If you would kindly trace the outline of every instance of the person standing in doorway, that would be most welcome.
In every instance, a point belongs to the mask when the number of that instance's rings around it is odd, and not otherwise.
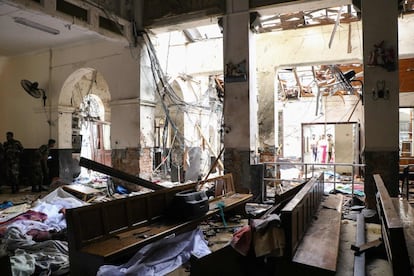
[[[40,164],[42,175],[42,185],[48,187],[50,184],[50,180],[48,162],[49,157],[51,148],[54,148],[56,141],[53,139],[49,139],[47,145],[45,144],[40,146],[38,150],[40,158]]]
[[[4,150],[3,145],[4,144],[0,143],[0,190],[3,185],[4,185],[6,177],[5,174],[5,167]],[[1,189],[0,192],[1,194]]]
[[[333,141],[332,136],[333,135],[329,134],[327,136],[327,145],[328,157],[328,161],[327,159],[328,163],[334,162],[333,161],[334,144]]]
[[[10,131],[6,133],[6,140],[3,144],[4,152],[5,156],[6,176],[7,183],[11,186],[12,192],[13,193],[19,192],[20,164],[20,158],[24,148],[23,147],[20,141],[14,139],[14,134]]]
[[[312,138],[310,143],[311,151],[312,151],[313,161],[315,162],[317,161],[318,153],[318,140],[317,142],[315,134],[312,134]]]
[[[326,162],[327,154],[327,142],[324,134],[322,134],[318,142],[318,146],[320,153],[320,163],[328,163]]]

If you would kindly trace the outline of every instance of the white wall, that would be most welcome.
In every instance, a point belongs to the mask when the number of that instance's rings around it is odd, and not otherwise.
[[[65,80],[75,71],[81,68],[95,68],[107,82],[111,96],[111,138],[112,148],[139,147],[139,111],[140,107],[139,102],[140,88],[139,73],[140,63],[131,52],[126,43],[111,41],[96,41],[96,42],[64,48],[60,48],[35,54],[15,57],[2,60],[0,68],[0,100],[1,104],[0,113],[2,117],[0,128],[0,134],[10,130],[15,132],[15,138],[21,140],[24,146],[28,148],[35,148],[44,143],[50,137],[58,137],[58,129],[57,122],[53,122],[49,128],[43,109],[43,104],[41,100],[30,97],[20,86],[20,80],[24,78],[38,81],[41,87],[46,89],[48,97],[47,109],[54,113],[53,119],[58,117],[58,106],[61,89]],[[116,147],[113,141],[117,141]],[[66,104],[70,105],[67,100]],[[63,147],[67,147],[66,143]]]
[[[51,103],[49,99],[45,108],[43,106],[43,101],[32,97],[24,91],[20,84],[20,79],[26,79],[39,82],[39,87],[46,89],[48,98],[53,97],[48,85],[49,81],[49,53],[45,52],[39,54],[2,59],[0,70],[0,114],[1,118],[0,125],[0,138],[2,142],[6,140],[5,134],[7,130],[15,133],[15,139],[20,140],[25,148],[38,147],[42,144],[46,143],[49,136],[49,126],[48,122],[49,112],[48,104]]]

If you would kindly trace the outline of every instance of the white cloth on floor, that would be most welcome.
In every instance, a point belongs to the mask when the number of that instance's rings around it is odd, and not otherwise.
[[[47,218],[44,222],[44,224],[48,225],[50,230],[60,231],[67,228],[66,221],[64,214],[60,212],[62,208],[63,209],[68,209],[78,207],[85,205],[85,202],[78,199],[69,193],[65,192],[61,187],[59,187],[47,195],[43,198],[35,202],[35,206],[31,209],[35,211],[41,212],[46,214]]]
[[[201,230],[197,229],[192,231],[181,234],[177,236],[167,237],[141,248],[127,263],[120,266],[106,265],[101,266],[97,272],[97,276],[137,275],[142,276],[159,276],[164,275],[176,269],[189,260],[192,254],[199,258],[211,253],[207,243]]]
[[[8,250],[14,251],[14,255],[10,257],[13,275],[32,275],[35,271],[36,266],[42,271],[39,275],[50,275],[54,273],[58,274],[58,271],[62,271],[67,272],[69,268],[69,258],[67,242],[55,240],[49,240],[41,242],[36,242],[32,240],[31,236],[23,234],[18,228],[12,227],[7,230],[5,237]]]

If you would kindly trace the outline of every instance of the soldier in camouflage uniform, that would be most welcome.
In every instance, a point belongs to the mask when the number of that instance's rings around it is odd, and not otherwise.
[[[6,174],[6,178],[8,183],[12,189],[12,193],[18,192],[19,188],[20,166],[20,157],[24,149],[20,141],[14,139],[14,135],[11,131],[6,133],[7,141],[3,145],[5,157]]]
[[[54,139],[49,139],[47,145],[45,144],[39,147],[35,154],[34,159],[33,169],[32,190],[34,192],[39,192],[43,189],[42,185],[50,185],[49,174],[49,170],[47,162],[49,157],[50,149],[54,147],[56,142]]]
[[[5,182],[5,167],[4,154],[4,150],[3,145],[4,144],[0,143],[0,186],[3,186]]]

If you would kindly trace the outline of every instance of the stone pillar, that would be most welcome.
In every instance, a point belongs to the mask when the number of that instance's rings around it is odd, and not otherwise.
[[[386,0],[363,0],[361,4],[363,31],[364,88],[364,118],[365,122],[363,141],[364,147],[363,156],[366,166],[365,177],[366,206],[375,210],[375,195],[376,189],[372,174],[380,174],[391,196],[398,196],[399,144],[399,86],[398,63],[398,2]]]
[[[139,163],[141,151],[140,126],[141,128],[140,117],[140,108],[141,108],[139,99],[127,99],[123,100],[111,101],[111,113],[112,111],[111,122],[112,158],[112,166],[116,169],[120,170],[133,175],[138,176],[140,172],[140,168]],[[125,118],[129,118],[129,124],[125,126]]]
[[[255,71],[254,56],[254,35],[250,29],[249,0],[227,0],[226,5],[227,12],[223,19],[223,51],[225,82],[224,109],[224,165],[226,173],[232,173],[236,189],[236,191],[244,191],[250,188],[250,164],[252,164],[252,159],[256,157],[257,147],[257,96],[255,79]]]
[[[140,71],[139,76],[140,78],[139,101],[140,99],[139,112],[139,173],[140,177],[151,180],[153,170],[154,148],[155,116],[155,108],[156,104],[155,93],[156,89],[154,80],[152,76],[151,62],[148,56],[146,46],[142,44],[144,40],[141,38],[137,39],[138,44],[134,50],[135,51],[142,54],[136,55],[140,57]],[[143,1],[134,1],[134,11],[137,30],[143,30],[142,13],[143,15]]]
[[[260,111],[258,115],[259,127],[259,136],[263,139],[260,139],[260,146],[264,151],[265,153],[269,153],[269,149],[273,152],[277,145],[276,143],[277,139],[275,138],[277,122],[277,109],[275,105],[276,100],[275,97],[275,71],[268,71],[264,72],[258,72],[258,92],[259,96],[258,103],[260,107]]]

